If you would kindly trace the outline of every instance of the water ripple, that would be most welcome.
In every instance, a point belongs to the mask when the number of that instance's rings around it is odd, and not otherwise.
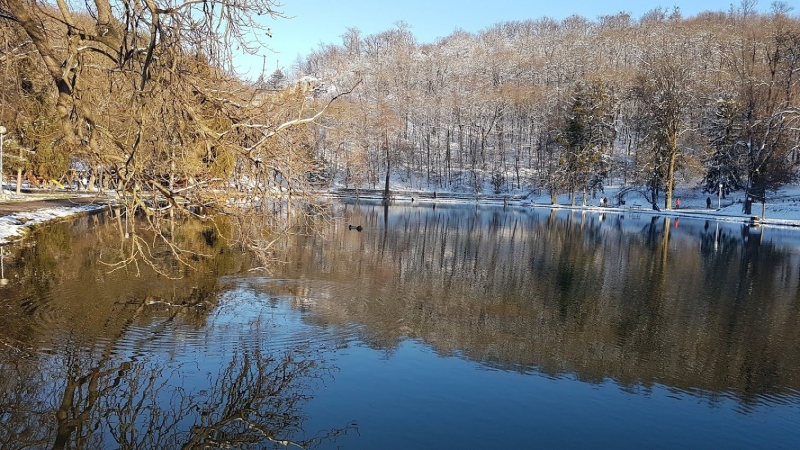
[[[358,327],[350,325],[338,325],[334,326],[316,321],[309,309],[317,302],[312,298],[288,295],[284,293],[277,295],[265,287],[295,283],[290,280],[248,280],[221,295],[217,305],[200,323],[191,314],[178,314],[171,316],[150,316],[147,321],[141,320],[129,326],[122,337],[114,342],[115,353],[133,358],[148,354],[194,355],[206,358],[218,358],[242,348],[257,349],[264,353],[280,353],[302,351],[329,351],[348,347],[358,340]]]

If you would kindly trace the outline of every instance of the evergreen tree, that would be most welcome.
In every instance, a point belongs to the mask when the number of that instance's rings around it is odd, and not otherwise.
[[[724,195],[745,188],[745,172],[747,147],[741,139],[744,132],[743,114],[733,98],[720,98],[715,105],[712,117],[707,129],[708,142],[711,148],[711,155],[703,161],[705,173],[702,183],[704,192],[717,192],[721,183]]]
[[[281,69],[276,69],[269,78],[267,82],[267,86],[269,89],[276,90],[282,89],[286,87],[288,78]]]
[[[613,116],[611,112],[612,100],[602,81],[596,80],[589,83],[581,82],[577,83],[571,104],[566,114],[564,128],[558,139],[564,148],[560,164],[563,173],[568,177],[565,181],[572,194],[574,200],[577,189],[583,189],[584,193],[588,190],[595,192],[603,189],[604,180],[608,177],[608,161],[606,153],[612,144],[616,134],[613,124]],[[584,205],[586,199],[584,194]]]

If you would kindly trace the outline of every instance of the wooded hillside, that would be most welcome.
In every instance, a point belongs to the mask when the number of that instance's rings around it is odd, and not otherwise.
[[[293,74],[277,71],[254,82],[241,81],[230,69],[236,53],[265,44],[255,37],[268,32],[264,19],[283,17],[272,0],[212,0],[196,2],[100,0],[80,5],[58,0],[53,5],[25,0],[0,0],[0,82],[3,88],[0,121],[6,128],[6,175],[33,181],[84,179],[90,187],[115,188],[131,208],[153,215],[161,209],[201,205],[263,207],[271,200],[307,193],[308,182],[341,182],[347,187],[386,188],[390,177],[411,187],[436,190],[569,193],[584,201],[610,183],[642,191],[653,204],[669,207],[676,182],[701,183],[710,192],[745,192],[754,200],[763,199],[771,189],[796,180],[800,137],[800,22],[786,2],[774,2],[771,14],[755,13],[753,0],[746,0],[731,10],[683,17],[679,10],[654,9],[638,19],[624,13],[589,20],[576,15],[561,21],[543,18],[501,23],[475,34],[458,31],[434,43],[418,43],[406,24],[365,37],[356,29],[347,29],[340,44],[324,45],[299,62]]]
[[[683,17],[678,10],[655,9],[638,19],[623,13],[590,20],[576,15],[559,22],[545,18],[501,23],[476,34],[458,31],[432,44],[419,43],[404,23],[380,34],[364,36],[356,29],[347,29],[341,44],[322,46],[299,64],[299,71],[335,86],[349,86],[362,79],[359,89],[328,115],[317,146],[332,179],[342,179],[347,186],[383,188],[387,172],[414,188],[506,191],[536,189],[557,193],[595,193],[610,182],[642,190],[654,204],[670,206],[675,182],[701,182],[709,192],[717,192],[721,183],[725,194],[748,190],[757,201],[767,190],[794,181],[797,173],[800,115],[800,23],[786,3],[775,2],[771,14],[755,13],[752,0],[726,12],[707,12],[694,17]]]

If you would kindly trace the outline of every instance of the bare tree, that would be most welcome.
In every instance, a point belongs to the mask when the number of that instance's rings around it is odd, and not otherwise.
[[[649,188],[650,200],[656,209],[659,189],[663,185],[665,192],[665,209],[671,209],[673,192],[675,185],[675,175],[682,144],[681,139],[692,127],[687,119],[688,112],[695,99],[693,88],[695,74],[689,60],[688,44],[684,42],[676,42],[659,52],[651,55],[642,62],[641,69],[634,88],[634,94],[639,106],[639,119],[641,123],[645,147],[640,160],[643,179]]]
[[[284,201],[304,195],[309,168],[314,166],[310,128],[340,91],[330,90],[311,79],[299,81],[281,90],[286,80],[276,78],[268,91],[240,82],[232,72],[232,49],[254,50],[269,32],[264,18],[282,18],[275,0],[203,0],[199,1],[139,0],[115,2],[100,0],[87,4],[57,0],[54,5],[26,0],[1,0],[2,9],[30,43],[56,94],[53,110],[60,132],[51,140],[60,155],[81,159],[97,170],[95,175],[110,178],[130,218],[141,212],[155,226],[154,216],[168,210],[197,214],[200,208],[214,207],[236,215],[256,204],[264,214],[273,214],[271,209],[262,207],[271,201]]]

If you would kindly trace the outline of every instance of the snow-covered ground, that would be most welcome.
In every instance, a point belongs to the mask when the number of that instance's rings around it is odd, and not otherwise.
[[[756,216],[761,225],[800,226],[800,186],[787,186],[775,193],[768,193],[766,207],[759,203],[752,203],[751,214],[745,215],[743,209],[744,195],[741,191],[733,193],[726,198],[720,199],[719,195],[704,193],[698,188],[677,188],[673,196],[673,210],[665,210],[663,203],[663,195],[659,202],[660,211],[653,211],[650,205],[639,192],[630,191],[625,194],[625,205],[618,205],[616,198],[619,189],[615,187],[606,188],[603,194],[598,194],[596,199],[587,199],[587,205],[592,208],[600,208],[600,196],[608,197],[612,209],[620,209],[641,208],[642,212],[663,215],[699,217],[704,215],[717,220],[751,221]],[[541,203],[550,204],[550,197],[544,195],[532,200],[537,206]],[[559,199],[559,207],[569,207],[570,203],[569,197],[561,195]],[[675,209],[675,203],[680,198],[680,209]],[[579,206],[582,204],[580,196],[575,204]],[[709,198],[711,202],[711,208],[707,208]]]
[[[620,187],[610,186],[593,196],[587,195],[586,206],[583,206],[582,194],[578,194],[573,207],[569,195],[563,194],[558,197],[557,204],[553,205],[549,193],[542,191],[533,193],[529,190],[524,190],[495,194],[491,186],[486,184],[478,197],[484,198],[485,202],[503,204],[503,196],[509,197],[508,204],[537,207],[570,208],[611,211],[624,211],[635,209],[640,213],[667,216],[683,216],[724,221],[751,222],[756,217],[759,224],[765,226],[800,227],[800,186],[787,186],[776,192],[768,192],[766,208],[760,203],[753,203],[750,214],[746,215],[743,210],[744,192],[735,192],[722,199],[715,193],[704,193],[700,188],[683,186],[676,188],[673,198],[673,209],[669,210],[664,208],[663,192],[658,204],[660,211],[655,211],[641,193],[627,189],[624,195],[625,205],[620,205],[617,197],[620,191]],[[437,189],[424,187],[422,183],[408,183],[393,177],[390,184],[393,197],[398,202],[413,200],[420,203],[472,201],[477,196],[472,192],[450,192],[439,190],[437,199],[432,199],[430,194]],[[602,197],[608,198],[608,207],[601,206]],[[372,190],[377,199],[381,196],[380,189]],[[442,194],[459,194],[460,200]],[[676,208],[675,199],[680,199],[680,208]],[[708,199],[712,206],[707,209]],[[351,193],[355,190],[350,188],[347,193]]]
[[[58,207],[42,209],[26,212],[20,212],[12,215],[0,216],[0,245],[6,244],[23,238],[32,227],[50,221],[62,219],[81,214],[102,209],[107,206],[103,205],[95,204],[93,205],[85,205],[70,207]]]

